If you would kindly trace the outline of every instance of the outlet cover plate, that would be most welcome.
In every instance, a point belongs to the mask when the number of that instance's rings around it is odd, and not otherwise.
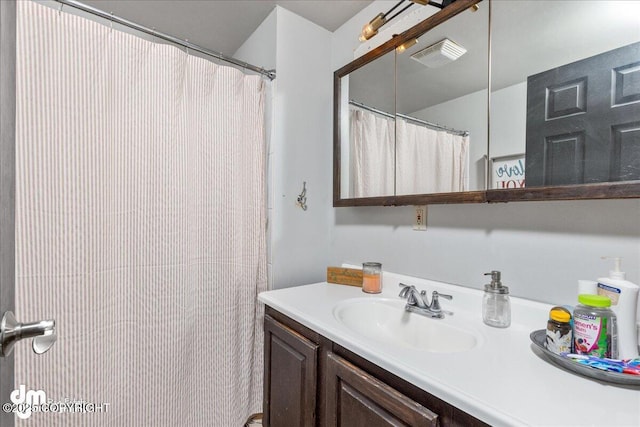
[[[426,225],[427,213],[427,205],[422,205],[420,206],[414,206],[415,210],[414,213],[414,217],[413,230],[420,231],[424,231],[427,229]]]

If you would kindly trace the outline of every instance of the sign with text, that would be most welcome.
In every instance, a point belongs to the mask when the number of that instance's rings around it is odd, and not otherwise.
[[[509,156],[495,157],[491,159],[491,165],[490,169],[491,177],[491,184],[493,189],[508,189],[525,188],[525,154],[518,154]]]

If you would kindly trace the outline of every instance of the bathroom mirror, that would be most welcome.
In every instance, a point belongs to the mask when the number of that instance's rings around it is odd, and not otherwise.
[[[335,72],[334,77],[334,206],[417,205],[423,204],[626,198],[640,198],[640,22],[640,0],[576,2],[572,0],[548,0],[490,1],[457,0],[431,17]],[[468,132],[470,136],[469,191],[416,194],[396,188],[393,195],[355,198],[341,188],[341,160],[344,122],[348,125],[347,106],[338,101],[349,96],[342,92],[344,77],[418,36],[419,43],[396,57],[397,113]],[[411,71],[402,62],[422,47],[443,39],[447,24],[487,12],[490,6],[491,76],[488,114],[460,107],[456,102],[469,101],[482,90],[461,90],[470,83],[470,75],[487,73],[486,67],[468,67],[466,76],[442,68],[442,73],[448,77],[444,92],[461,91],[456,99],[437,99],[437,92],[425,93],[426,107],[411,105]],[[458,122],[480,117],[490,126],[488,147],[480,142],[482,131],[476,131],[473,124]],[[476,22],[462,24],[463,30],[471,32],[471,26],[483,26],[483,18]],[[464,32],[452,40],[464,46]],[[465,10],[479,2],[480,10],[474,13]],[[396,167],[394,187],[402,180]],[[452,108],[435,111],[438,103]],[[453,112],[447,118],[436,113]]]
[[[492,65],[489,184],[488,199],[498,201],[564,198],[638,197],[640,171],[640,1],[590,1],[577,3],[571,0],[492,1],[491,54]]]
[[[341,78],[342,94],[341,104],[345,113],[341,118],[341,129],[343,136],[341,163],[342,167],[341,193],[350,198],[393,196],[395,191],[395,122],[394,118],[395,100],[395,63],[394,52],[392,51]]]
[[[458,0],[413,27],[357,59],[334,73],[334,206],[425,204],[429,203],[484,202],[487,122],[487,17],[487,13],[465,11],[480,0]],[[445,156],[450,163],[454,156],[463,157],[464,171],[455,171],[459,166],[449,167],[440,175],[449,177],[457,172],[456,181],[444,189],[413,185],[424,170],[433,173],[443,168],[432,163],[433,159],[426,156],[430,163],[414,162],[424,157],[422,153],[414,154],[415,144],[411,147],[404,142],[398,146],[398,122],[403,126],[403,134],[426,130],[441,134],[448,140],[452,130],[467,141],[471,132],[480,134],[472,149],[461,149],[462,142],[443,142],[450,148],[456,146]],[[426,41],[417,43],[401,54],[396,53],[396,48],[442,25],[465,14],[474,15],[440,31],[467,43],[477,37],[484,39],[485,45],[458,63],[446,64],[450,69],[431,69],[411,59],[411,55],[429,46]],[[466,110],[471,116],[480,115],[479,126],[473,127],[467,119],[461,120],[455,110],[444,115],[444,104],[471,92],[481,92],[484,88],[484,105],[477,111]],[[455,90],[443,89],[444,82],[451,83],[446,74],[458,69],[457,74],[466,67],[479,67],[478,73],[481,77],[470,84],[461,85]],[[485,22],[475,27],[467,24],[468,19]],[[455,132],[454,126],[464,131]],[[478,155],[482,162],[478,166]],[[396,103],[402,107],[396,110]],[[415,112],[419,117],[410,116]],[[389,76],[393,85],[389,86]]]
[[[417,42],[405,50],[401,48],[396,50],[396,195],[406,195],[479,191],[486,190],[486,165],[488,137],[488,57],[489,9],[481,4],[477,11],[470,10],[455,16],[417,38]]]

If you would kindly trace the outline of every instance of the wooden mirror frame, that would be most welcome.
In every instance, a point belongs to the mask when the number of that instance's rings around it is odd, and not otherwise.
[[[559,186],[526,187],[519,189],[491,189],[461,192],[354,198],[341,198],[341,138],[340,125],[342,112],[341,103],[341,78],[394,50],[405,42],[418,37],[483,0],[458,0],[440,11],[334,72],[334,107],[333,166],[333,207],[422,205],[431,204],[494,203],[517,201],[609,199],[640,198],[640,181],[614,182]],[[492,88],[488,87],[489,100]]]

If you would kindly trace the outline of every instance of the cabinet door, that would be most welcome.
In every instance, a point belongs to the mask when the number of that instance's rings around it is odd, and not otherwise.
[[[439,416],[412,400],[333,353],[329,353],[327,357],[326,418],[328,427],[366,427],[399,426],[437,426]]]
[[[317,358],[318,346],[298,333],[278,322],[269,316],[265,316],[264,327],[264,337],[265,341],[264,352],[265,357],[264,370],[264,417],[263,422],[265,426],[276,427],[314,427],[316,422],[315,417],[317,375]]]

